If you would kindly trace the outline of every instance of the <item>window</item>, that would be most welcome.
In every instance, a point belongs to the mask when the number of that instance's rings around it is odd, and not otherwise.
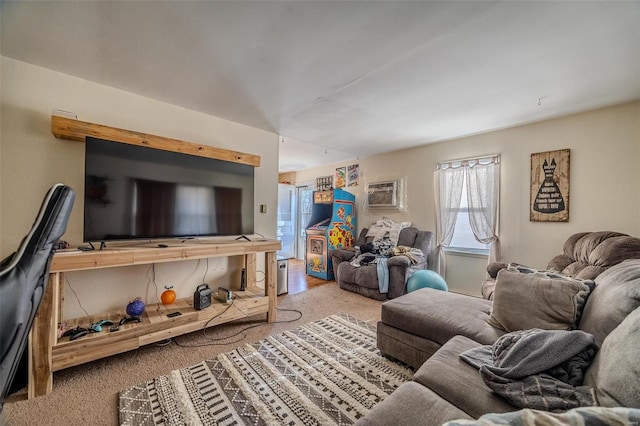
[[[482,254],[489,254],[489,262],[496,261],[499,253],[499,241],[497,233],[500,168],[500,156],[493,156],[439,163],[434,172],[434,189],[436,209],[436,259],[435,271],[442,275],[446,272],[445,250]]]
[[[489,254],[489,244],[484,244],[477,241],[473,233],[470,222],[470,209],[468,205],[466,179],[463,183],[460,205],[460,209],[458,211],[453,236],[448,249],[451,251],[472,253],[477,254]],[[471,209],[471,211],[477,211],[478,209]]]

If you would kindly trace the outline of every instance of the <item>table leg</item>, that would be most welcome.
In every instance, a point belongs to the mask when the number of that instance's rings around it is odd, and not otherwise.
[[[52,354],[52,349],[57,339],[57,322],[59,306],[58,301],[60,293],[60,284],[63,273],[54,273],[49,275],[49,281],[29,334],[29,360],[28,383],[28,398],[45,395],[51,392],[53,387]]]
[[[277,265],[276,252],[267,252],[265,260],[265,293],[268,297],[269,305],[268,304],[267,322],[275,322],[277,319],[277,272]]]

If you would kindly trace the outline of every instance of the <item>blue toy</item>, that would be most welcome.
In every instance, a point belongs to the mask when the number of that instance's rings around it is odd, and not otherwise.
[[[444,291],[448,291],[448,287],[444,279],[440,275],[433,271],[429,270],[419,270],[412,275],[409,279],[407,283],[407,292],[411,292],[421,288],[431,288]]]
[[[90,325],[89,330],[91,332],[101,332],[102,330],[102,326],[105,325],[113,325],[113,321],[109,320],[101,320],[99,321],[94,323]]]
[[[142,298],[138,297],[133,301],[129,303],[126,308],[126,313],[131,316],[133,317],[137,317],[141,316],[145,309],[145,303],[140,299]]]

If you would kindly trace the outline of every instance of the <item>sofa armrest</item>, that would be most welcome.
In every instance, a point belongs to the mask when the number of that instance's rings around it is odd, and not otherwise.
[[[389,270],[389,290],[386,296],[390,299],[396,298],[406,294],[406,286],[407,282],[406,278],[409,270],[413,270],[418,271],[418,270],[427,269],[427,262],[424,261],[416,264],[412,264],[409,258],[405,256],[394,256],[388,259],[387,265]]]
[[[401,255],[397,256],[393,256],[389,258],[388,257],[387,265],[388,267],[397,266],[405,267],[409,267],[411,263],[410,259],[406,256]]]
[[[481,286],[481,294],[483,298],[489,300],[493,300],[493,295],[495,290],[495,286],[496,280],[492,278],[489,278],[483,282]]]
[[[336,257],[341,261],[348,261],[352,259],[355,255],[355,249],[353,248],[348,248],[344,249],[336,249],[332,250],[331,255],[332,257]]]
[[[547,269],[556,271],[561,272],[571,264],[575,261],[566,255],[562,254],[554,257],[550,260],[547,266]]]
[[[487,267],[487,271],[490,277],[495,279],[496,278],[499,271],[505,268],[507,268],[508,264],[503,262],[491,262]]]

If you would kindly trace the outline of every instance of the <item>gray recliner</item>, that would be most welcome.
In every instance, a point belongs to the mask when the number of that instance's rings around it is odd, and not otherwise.
[[[612,266],[616,265],[624,260],[640,258],[640,239],[623,233],[607,231],[599,231],[595,232],[582,232],[573,234],[564,242],[562,254],[557,255],[549,261],[546,269],[558,272],[568,276],[580,279],[594,279],[601,273]],[[497,275],[499,271],[507,267],[508,263],[500,262],[492,262],[487,267],[488,278],[482,283],[481,294],[486,299],[493,300]]]
[[[417,270],[426,269],[431,265],[432,255],[432,244],[433,234],[429,231],[421,231],[414,227],[407,227],[400,231],[397,245],[420,249],[424,255],[424,259],[413,265],[409,257],[402,255],[389,257],[387,261],[389,280],[388,293],[381,293],[379,287],[377,264],[354,266],[350,263],[354,258],[356,253],[354,248],[344,249],[337,249],[332,251],[332,258],[335,278],[340,288],[357,293],[373,299],[384,300],[398,297],[406,293],[406,282],[410,275]],[[369,228],[363,228],[356,242],[356,246],[361,246],[372,241],[374,237],[366,237]]]
[[[0,263],[0,411],[1,413],[3,400],[9,393],[13,381],[24,357],[29,332],[46,288],[51,260],[55,249],[66,228],[75,197],[74,192],[70,187],[58,183],[50,189],[45,198],[30,232],[22,241],[17,251]]]

